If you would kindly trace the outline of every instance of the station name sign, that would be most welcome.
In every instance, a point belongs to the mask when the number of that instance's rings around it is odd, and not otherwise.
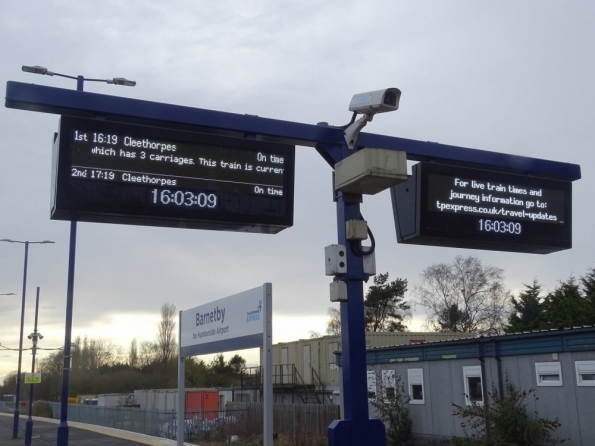
[[[159,226],[269,233],[275,233],[293,225],[293,197],[295,154],[294,146],[256,140],[209,134],[152,126],[68,117],[62,116],[58,135],[54,143],[52,178],[52,219]]]
[[[179,344],[182,357],[245,349],[263,346],[263,342],[272,342],[263,337],[266,321],[271,319],[272,289],[272,283],[266,283],[261,286],[180,312],[180,335]]]
[[[572,248],[571,212],[571,182],[441,164],[421,162],[413,166],[412,177],[391,189],[398,242],[403,243],[530,253],[548,253]]]

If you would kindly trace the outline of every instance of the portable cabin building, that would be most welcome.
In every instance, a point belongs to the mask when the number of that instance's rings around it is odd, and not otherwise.
[[[335,354],[341,350],[341,339],[339,335],[279,343],[273,346],[273,373],[274,401],[280,403],[328,403],[337,404],[340,399],[340,377]],[[424,342],[459,338],[468,336],[468,334],[454,333],[414,332],[366,332],[366,344],[368,348],[402,344],[418,344]],[[262,348],[261,350],[261,365],[262,363]]]
[[[594,445],[595,433],[592,411],[595,394],[595,326],[559,330],[551,330],[433,342],[421,344],[374,348],[367,350],[368,388],[370,398],[381,398],[387,387],[401,383],[410,399],[408,406],[413,423],[412,430],[415,438],[427,444],[439,444],[456,436],[464,436],[461,420],[453,415],[453,403],[463,407],[488,401],[488,394],[494,390],[500,395],[505,394],[507,381],[519,392],[533,389],[535,398],[527,398],[527,414],[552,420],[558,418],[562,426],[553,435],[574,446]],[[374,408],[370,405],[370,416],[375,416]],[[337,359],[341,367],[340,353]]]

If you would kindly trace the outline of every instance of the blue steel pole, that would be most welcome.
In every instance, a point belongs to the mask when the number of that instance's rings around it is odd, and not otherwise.
[[[340,303],[341,319],[343,406],[343,420],[334,421],[329,427],[328,446],[385,446],[385,428],[380,420],[370,420],[368,408],[364,312],[364,302],[363,283],[368,277],[363,271],[363,259],[354,249],[352,242],[346,239],[346,221],[351,220],[361,220],[360,206],[358,202],[345,201],[342,195],[337,200],[337,215],[338,243],[347,246],[346,253],[347,274],[341,279],[346,281],[348,300]]]
[[[25,250],[24,267],[23,280],[22,303],[21,312],[20,333],[17,376],[16,391],[16,396],[13,425],[13,439],[17,439],[18,437],[19,412],[21,379],[21,364],[22,358],[23,338],[24,324],[25,306],[26,286],[27,276],[28,254],[29,242],[25,240]]]
[[[25,439],[25,446],[31,446],[32,438],[32,430],[33,426],[32,413],[33,398],[34,388],[34,384],[31,382],[30,387],[29,401],[28,414],[28,418],[26,422]],[[38,337],[37,329],[40,288],[37,287],[36,301],[35,312],[34,329],[32,337],[33,344],[32,351],[32,361],[31,374],[35,373],[35,361]]]
[[[67,420],[68,416],[69,381],[71,360],[71,340],[73,309],[74,281],[75,268],[76,240],[77,224],[76,220],[72,220],[70,228],[70,237],[69,258],[68,271],[67,294],[64,349],[63,376],[61,399],[61,412],[60,423],[57,432],[57,446],[68,446],[69,434],[69,429]],[[77,91],[83,91],[84,76],[77,76]]]
[[[345,235],[346,221],[353,219],[360,220],[360,208],[359,203],[345,203],[341,197],[337,205],[339,236],[339,243],[347,246],[346,260],[347,266],[347,273],[345,277],[348,293],[348,301],[340,304],[342,327],[341,333],[343,350],[343,384],[350,390],[344,394],[344,413],[345,419],[358,420],[368,420],[367,393],[367,379],[365,355],[365,339],[363,277],[363,265],[361,257],[355,255]]]
[[[68,267],[67,299],[66,312],[64,351],[62,388],[61,397],[61,410],[60,423],[57,432],[57,446],[68,446],[69,430],[67,419],[68,415],[69,376],[70,375],[71,349],[71,339],[73,306],[74,280],[76,245],[76,232],[77,226],[76,221],[71,221],[70,234],[69,262]]]

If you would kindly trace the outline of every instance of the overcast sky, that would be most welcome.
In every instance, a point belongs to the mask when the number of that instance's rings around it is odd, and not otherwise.
[[[375,234],[377,271],[407,279],[412,289],[422,270],[434,262],[449,262],[457,255],[477,255],[482,261],[504,269],[508,288],[517,291],[536,278],[548,291],[572,275],[579,277],[594,266],[595,120],[595,3],[589,0],[411,1],[293,0],[184,1],[168,2],[153,0],[85,2],[70,0],[43,1],[3,2],[0,18],[0,78],[3,88],[9,80],[75,89],[75,80],[21,73],[21,65],[40,65],[59,73],[97,78],[125,77],[138,83],[134,88],[86,82],[86,91],[312,124],[324,121],[337,126],[349,122],[348,104],[354,93],[394,86],[403,90],[399,111],[378,116],[365,128],[367,132],[580,164],[583,178],[573,184],[573,249],[547,255],[537,255],[397,245],[389,191],[365,198],[361,211]],[[308,337],[311,330],[323,332],[329,300],[328,285],[331,279],[324,274],[324,246],[337,243],[335,210],[331,194],[331,169],[313,148],[296,147],[294,226],[276,235],[267,235],[86,223],[78,224],[73,334],[107,340],[127,348],[132,339],[154,340],[161,305],[166,301],[183,310],[269,282],[273,282],[274,343]],[[51,141],[59,116],[1,108],[0,113],[0,238],[55,241],[55,245],[30,245],[25,334],[32,332],[35,288],[41,287],[39,330],[45,336],[40,346],[53,349],[63,344],[70,223],[49,220]],[[18,347],[24,245],[0,243],[0,294],[13,292],[17,296],[0,296],[0,344],[12,348]],[[0,350],[0,379],[17,366],[17,352]],[[23,370],[30,369],[30,356],[23,355]],[[411,329],[418,329],[422,313],[413,322]]]

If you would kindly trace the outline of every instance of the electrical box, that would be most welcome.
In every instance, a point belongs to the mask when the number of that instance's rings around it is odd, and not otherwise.
[[[330,245],[325,248],[325,271],[326,275],[334,275],[345,274],[347,271],[346,248],[345,245]]]
[[[330,302],[343,302],[347,301],[347,284],[343,281],[338,281],[330,283]]]
[[[363,273],[372,276],[376,275],[376,270],[375,255],[376,254],[372,253],[371,254],[363,256]]]
[[[364,220],[348,220],[346,223],[346,236],[347,240],[365,240],[368,236],[367,232],[368,232],[367,222]]]
[[[373,195],[407,180],[407,158],[405,152],[384,149],[370,148],[364,148],[347,157],[335,165],[335,189],[343,192]]]

